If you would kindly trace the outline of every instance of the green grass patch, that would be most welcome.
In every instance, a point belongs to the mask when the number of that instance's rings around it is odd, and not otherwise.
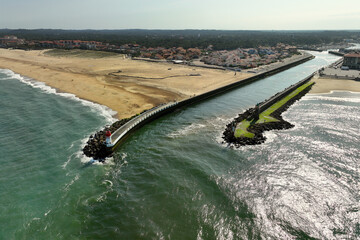
[[[241,121],[236,127],[235,131],[234,136],[238,138],[238,137],[242,137],[253,138],[255,135],[252,133],[247,131],[248,127],[250,126],[251,122],[246,120]]]
[[[271,106],[261,113],[260,112],[259,118],[254,124],[266,123],[271,122],[277,122],[281,120],[279,120],[271,116],[270,115],[275,111],[281,107],[308,87],[312,84],[314,83],[311,82],[307,82],[309,83],[304,84]],[[244,120],[242,122],[238,123],[235,130],[234,135],[236,138],[242,137],[253,138],[254,134],[248,131],[248,127],[250,127],[252,121]]]
[[[89,50],[71,49],[73,50],[57,49],[52,49],[47,51],[43,54],[56,57],[69,57],[88,58],[102,58],[118,56],[120,55],[118,53],[99,51]]]

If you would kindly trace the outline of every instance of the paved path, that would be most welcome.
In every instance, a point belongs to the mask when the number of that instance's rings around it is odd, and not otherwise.
[[[114,145],[115,144],[128,132],[133,128],[135,127],[140,123],[150,117],[166,109],[178,104],[177,102],[171,102],[154,108],[153,108],[138,116],[132,119],[126,123],[114,132],[111,136],[111,141]]]

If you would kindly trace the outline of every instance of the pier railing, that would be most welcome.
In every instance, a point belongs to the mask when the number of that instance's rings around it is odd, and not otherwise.
[[[121,140],[128,134],[134,130],[142,126],[150,120],[157,118],[161,115],[163,115],[169,111],[174,110],[177,104],[178,106],[178,102],[171,102],[166,104],[158,106],[147,111],[143,113],[132,119],[123,125],[118,129],[111,135],[111,142],[115,145],[112,147],[114,151],[115,149]]]

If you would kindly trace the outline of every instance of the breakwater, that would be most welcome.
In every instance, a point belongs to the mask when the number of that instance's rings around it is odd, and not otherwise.
[[[85,147],[83,149],[83,153],[88,157],[102,161],[107,157],[111,155],[112,153],[106,146],[104,143],[106,141],[106,137],[105,135],[107,131],[114,132],[122,126],[131,120],[133,117],[132,118],[122,119],[116,122],[109,126],[106,126],[104,129],[97,132],[93,135],[90,136]]]
[[[204,100],[228,91],[251,83],[285,70],[303,63],[314,58],[311,54],[304,53],[303,57],[283,63],[280,65],[263,72],[258,73],[253,76],[228,85],[204,93],[178,102],[173,102],[155,107],[129,119],[121,120],[121,124],[117,124],[105,128],[89,138],[87,145],[84,147],[83,151],[85,155],[101,161],[106,157],[111,155],[131,133],[148,123],[162,116],[178,109]],[[105,139],[105,133],[108,129],[113,133],[111,137],[111,145],[106,146],[104,143]],[[111,131],[110,129],[116,129],[115,131]]]
[[[281,115],[285,111],[294,103],[307,93],[308,93],[314,83],[308,83],[315,74],[315,72],[304,79],[280,92],[268,99],[247,110],[243,113],[238,115],[232,122],[227,125],[223,135],[224,141],[230,144],[233,144],[237,147],[245,145],[251,145],[260,144],[264,142],[267,138],[263,135],[263,131],[287,129],[294,127],[294,125],[284,120]]]
[[[345,54],[345,53],[337,51],[328,51],[329,53],[335,55],[340,56],[344,56]]]
[[[324,51],[318,48],[303,47],[299,47],[301,48],[297,48],[300,50],[313,51],[320,52]]]

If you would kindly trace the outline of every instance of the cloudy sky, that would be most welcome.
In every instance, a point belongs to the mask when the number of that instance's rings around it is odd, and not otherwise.
[[[58,28],[65,29],[131,29],[135,28],[148,29],[215,29],[238,30],[309,30],[360,29],[360,0],[349,0],[345,1],[331,0],[200,0],[101,0],[0,0],[0,28]]]

